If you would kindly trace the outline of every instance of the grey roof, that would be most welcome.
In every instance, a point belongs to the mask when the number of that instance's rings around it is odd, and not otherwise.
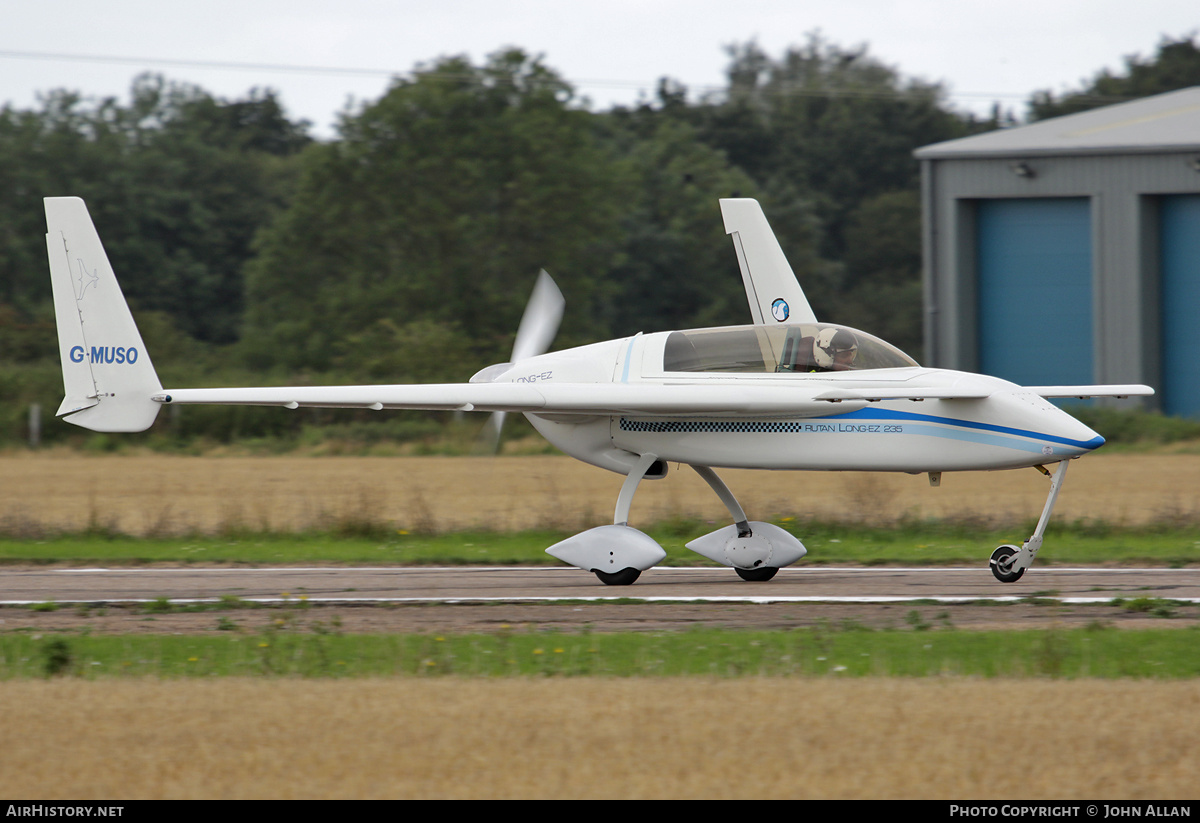
[[[913,152],[918,159],[943,159],[1037,155],[1116,154],[1200,150],[1200,86],[1172,92],[1011,128],[925,146]]]

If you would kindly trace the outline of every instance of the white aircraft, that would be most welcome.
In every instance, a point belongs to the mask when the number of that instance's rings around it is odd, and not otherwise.
[[[725,229],[732,238],[754,322],[750,325],[650,333],[545,354],[558,328],[564,299],[543,271],[522,320],[511,362],[486,367],[464,384],[180,389],[163,390],[82,199],[46,198],[47,242],[66,395],[57,415],[97,432],[142,431],[152,424],[161,406],[172,404],[233,404],[354,408],[522,412],[549,442],[579,460],[627,476],[617,499],[613,524],[590,529],[546,549],[554,557],[595,574],[606,585],[627,585],[666,556],[655,540],[628,524],[631,503],[641,480],[665,477],[670,463],[687,464],[706,481],[728,509],[734,523],[688,543],[686,547],[733,569],[746,581],[765,581],[807,553],[800,540],[773,524],[750,520],[713,467],[788,470],[839,470],[926,473],[936,487],[942,472],[1036,467],[1051,478],[1046,504],[1034,533],[1022,546],[1002,545],[991,554],[990,570],[1003,583],[1019,580],[1038,552],[1069,461],[1102,446],[1104,439],[1045,398],[1150,395],[1153,389],[1140,385],[1022,387],[996,377],[922,367],[897,348],[864,332],[817,320],[756,200],[721,200]]]

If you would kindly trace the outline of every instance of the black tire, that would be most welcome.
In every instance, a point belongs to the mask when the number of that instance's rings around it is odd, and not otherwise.
[[[735,571],[742,580],[753,582],[765,582],[770,580],[775,576],[779,569],[775,567],[764,566],[753,569],[744,569],[735,567]]]
[[[992,573],[1000,582],[1009,583],[1015,582],[1023,576],[1025,569],[1020,569],[1016,571],[1005,571],[1009,566],[1009,560],[1019,552],[1014,546],[1005,545],[997,548],[991,556],[989,563]]]
[[[599,570],[593,570],[598,579],[604,584],[612,586],[624,586],[633,584],[640,575],[641,571],[632,567],[628,567],[619,571],[610,573]]]

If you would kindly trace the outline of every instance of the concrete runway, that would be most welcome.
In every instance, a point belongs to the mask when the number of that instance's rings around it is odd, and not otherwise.
[[[1200,568],[1174,569],[1034,567],[1016,584],[996,582],[986,565],[974,568],[835,568],[807,567],[784,569],[769,583],[742,582],[731,569],[653,568],[630,587],[602,586],[592,574],[569,568],[522,567],[290,568],[223,568],[13,569],[0,571],[0,604],[134,602],[166,598],[173,601],[215,600],[223,596],[270,602],[304,597],[313,602],[439,602],[637,599],[651,601],[793,602],[810,601],[878,603],[929,600],[942,602],[1011,601],[1035,596],[1075,603],[1107,602],[1112,599],[1147,597],[1200,603]]]

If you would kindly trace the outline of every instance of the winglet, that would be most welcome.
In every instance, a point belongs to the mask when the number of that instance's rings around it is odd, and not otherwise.
[[[726,233],[732,236],[754,324],[761,325],[783,322],[818,322],[759,204],[755,199],[720,199]]]
[[[71,423],[98,431],[127,432],[146,430],[153,422],[161,404],[150,398],[163,391],[84,202],[77,197],[57,197],[44,199],[48,231],[46,237],[64,382],[65,398],[57,413]]]

